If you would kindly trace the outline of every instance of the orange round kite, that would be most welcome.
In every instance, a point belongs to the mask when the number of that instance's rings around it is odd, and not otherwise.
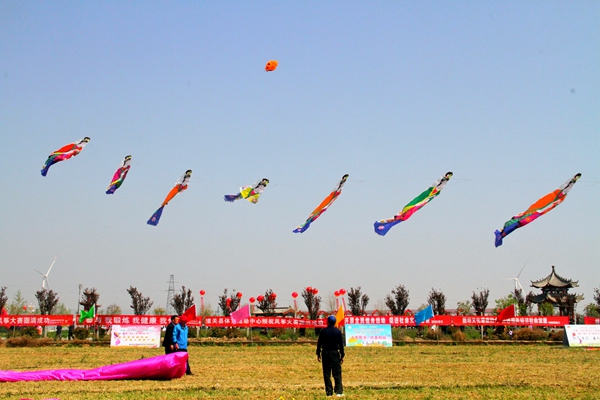
[[[274,71],[277,67],[278,63],[276,60],[272,60],[268,61],[265,67],[265,71],[270,72],[270,71]]]

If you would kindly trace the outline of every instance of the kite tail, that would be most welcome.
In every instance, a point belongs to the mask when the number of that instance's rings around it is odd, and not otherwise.
[[[224,201],[229,202],[233,202],[241,198],[239,194],[235,195],[224,195]]]
[[[111,185],[106,192],[106,194],[114,194],[118,187],[116,186],[118,185]]]
[[[56,163],[55,159],[53,157],[49,157],[45,163],[41,171],[41,175],[45,177],[47,174],[49,169],[52,165]]]
[[[296,233],[302,233],[306,231],[310,226],[312,222],[313,221],[308,221],[304,224],[299,226],[291,232]]]
[[[498,247],[502,245],[503,237],[501,232],[497,230],[493,233],[495,233],[495,247]]]
[[[160,220],[164,207],[165,206],[161,206],[152,216],[147,222],[147,224],[155,226],[157,226]]]
[[[378,235],[385,236],[390,229],[397,224],[402,222],[401,218],[391,221],[388,222],[386,221],[376,221],[374,224],[374,230]]]

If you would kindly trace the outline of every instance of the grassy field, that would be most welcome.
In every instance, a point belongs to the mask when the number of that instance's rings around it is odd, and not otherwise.
[[[345,394],[352,399],[600,399],[600,351],[564,348],[559,346],[531,345],[475,346],[412,345],[389,348],[348,348],[343,370]],[[281,397],[290,400],[325,398],[320,365],[316,360],[315,347],[311,345],[287,346],[199,346],[190,348],[190,362],[194,375],[171,381],[41,382],[0,383],[0,398],[19,399],[26,398],[38,400],[46,398],[73,399],[276,399]],[[161,350],[143,349],[113,349],[106,347],[65,347],[13,348],[0,347],[0,369],[21,371],[63,368],[87,369],[161,354]]]

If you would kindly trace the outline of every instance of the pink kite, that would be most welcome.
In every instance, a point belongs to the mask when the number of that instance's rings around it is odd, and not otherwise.
[[[119,364],[115,364],[87,370],[63,369],[53,370],[20,372],[12,371],[0,371],[0,382],[37,381],[53,380],[70,381],[117,380],[124,380],[128,379],[139,380],[145,379],[162,380],[168,380],[182,377],[186,371],[186,362],[189,355],[185,352],[178,352],[170,354],[157,356]]]

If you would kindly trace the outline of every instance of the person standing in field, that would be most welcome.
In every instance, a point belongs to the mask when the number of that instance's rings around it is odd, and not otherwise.
[[[332,315],[327,318],[327,327],[322,330],[319,334],[316,353],[318,361],[322,362],[322,367],[325,386],[326,395],[332,397],[335,391],[336,397],[343,397],[342,372],[342,365],[345,354],[342,334],[340,330],[335,327],[336,317]],[[331,375],[333,375],[335,387],[332,387],[331,379]]]
[[[165,335],[163,341],[163,346],[165,349],[165,354],[169,354],[175,352],[174,344],[173,339],[173,332],[175,327],[179,322],[179,315],[171,315],[171,322],[167,326],[165,331]]]
[[[188,328],[186,325],[188,319],[185,315],[180,318],[179,324],[175,325],[173,331],[173,345],[176,352],[187,352],[188,342]],[[186,363],[186,375],[192,375],[189,363],[189,357]]]

